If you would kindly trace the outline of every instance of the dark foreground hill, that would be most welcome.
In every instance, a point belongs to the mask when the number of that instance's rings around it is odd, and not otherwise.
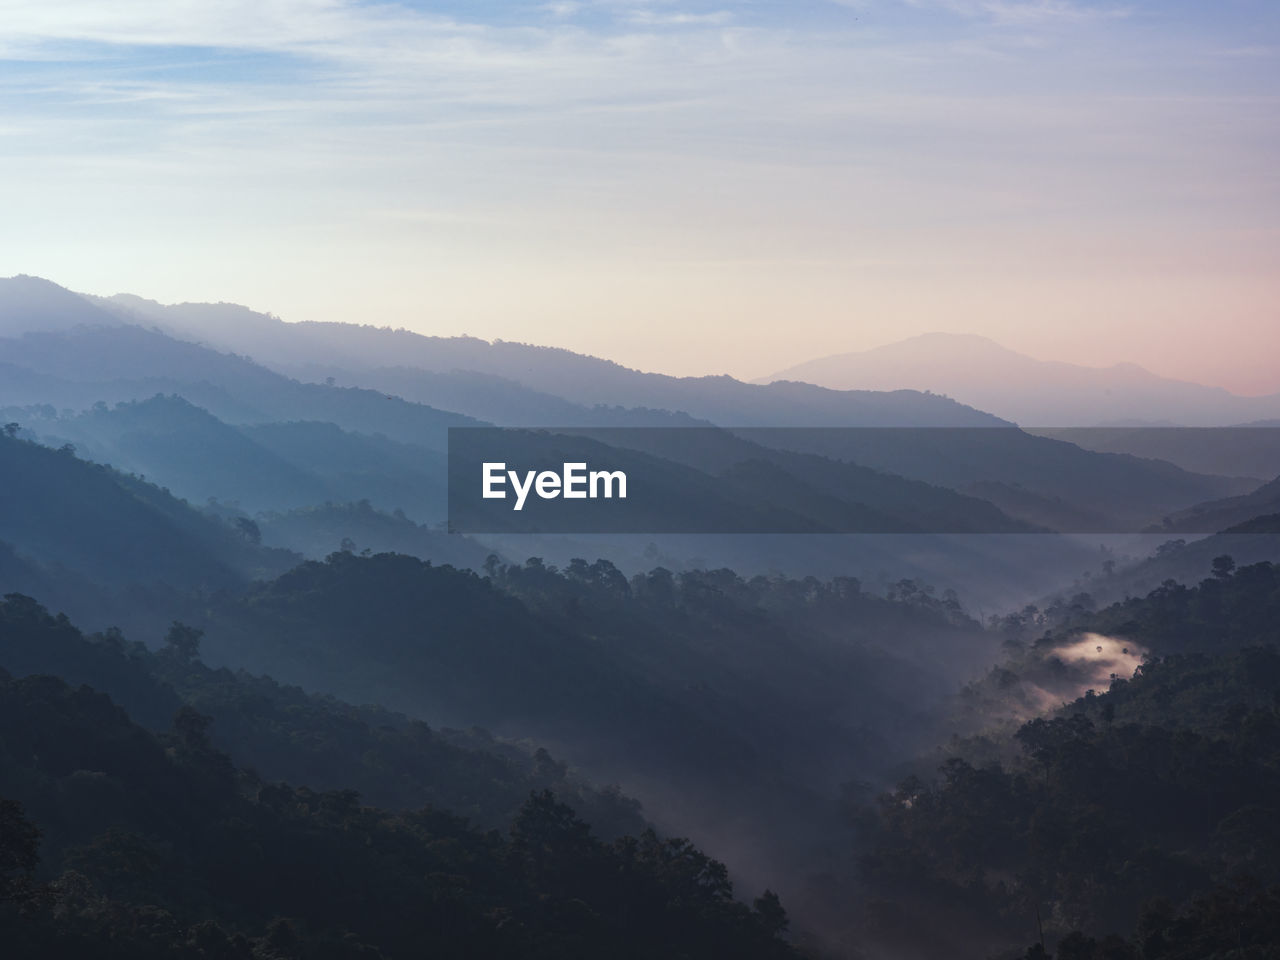
[[[392,809],[415,809],[427,804],[467,817],[482,828],[505,828],[531,793],[550,789],[560,801],[569,803],[608,839],[645,829],[637,803],[614,789],[597,790],[573,775],[543,749],[496,738],[477,727],[466,731],[439,729],[378,706],[357,706],[244,672],[209,668],[199,658],[200,632],[176,622],[155,651],[113,629],[86,637],[63,617],[52,617],[31,598],[11,593],[0,604],[0,667],[15,676],[53,675],[75,686],[84,684],[110,696],[138,724],[159,735],[169,729],[175,712],[186,704],[208,718],[212,745],[228,753],[234,762],[272,781],[283,780],[325,790],[355,789],[368,803]]]
[[[0,673],[0,931],[8,956],[103,958],[287,958],[295,960],[443,957],[721,957],[785,957],[791,952],[775,935],[786,919],[775,897],[765,894],[754,910],[736,901],[724,869],[682,840],[662,840],[652,833],[606,845],[548,792],[531,797],[506,834],[477,832],[446,812],[431,809],[394,813],[362,805],[357,794],[268,783],[234,766],[208,739],[205,718],[189,708],[179,711],[170,732],[157,736],[137,726],[103,694],[50,677],[15,679]]]
[[[661,568],[629,580],[608,562],[573,561],[562,573],[534,558],[522,565],[488,564],[488,577],[391,555],[364,557],[342,552],[217,603],[205,603],[182,615],[206,630],[203,648],[209,663],[239,665],[354,702],[375,701],[438,725],[480,725],[500,736],[532,738],[595,782],[616,783],[662,828],[691,836],[758,885],[763,879],[780,891],[821,858],[833,832],[843,830],[834,815],[838,783],[853,776],[872,776],[933,738],[931,708],[994,654],[991,638],[961,610],[954,596],[933,597],[920,583],[901,583],[892,600],[864,592],[850,579],[824,583],[761,577],[746,582],[728,570],[674,574]]]

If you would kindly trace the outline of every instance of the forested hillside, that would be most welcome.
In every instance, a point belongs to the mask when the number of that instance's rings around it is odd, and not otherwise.
[[[848,814],[859,835],[859,890],[863,901],[855,923],[865,937],[886,949],[927,953],[945,948],[954,956],[988,957],[1043,937],[1051,955],[1070,960],[1273,956],[1280,934],[1280,813],[1280,659],[1275,646],[1276,613],[1280,610],[1280,570],[1268,563],[1232,570],[1224,557],[1216,576],[1192,588],[1172,583],[1147,596],[1091,613],[1080,612],[995,671],[973,696],[1019,702],[1020,688],[1056,662],[1054,653],[1085,631],[1095,636],[1116,635],[1151,651],[1141,669],[1028,722],[951,742],[936,776],[911,776],[873,802],[852,804]],[[915,922],[921,915],[935,918],[927,927]]]
[[[355,791],[323,792],[267,781],[235,767],[207,738],[206,719],[190,707],[178,711],[170,731],[157,736],[138,727],[105,695],[49,677],[18,679],[0,673],[0,871],[0,931],[12,956],[147,957],[369,958],[432,955],[458,957],[708,956],[724,947],[742,957],[784,957],[790,952],[775,936],[786,920],[777,900],[766,892],[754,910],[736,901],[724,869],[684,841],[660,839],[650,831],[606,845],[548,792],[531,796],[505,833],[479,833],[451,814],[428,807],[395,813],[363,805]]]
[[[0,539],[18,547],[38,562],[62,567],[98,582],[117,586],[131,583],[166,584],[174,587],[216,589],[246,582],[249,578],[286,570],[297,558],[286,551],[264,549],[230,527],[196,511],[167,491],[105,466],[79,459],[73,447],[53,449],[16,437],[16,428],[0,436],[0,469],[5,481],[5,499],[0,508]]]
[[[94,301],[24,280],[31,320],[0,313],[0,786],[0,939],[16,956],[273,960],[423,957],[808,957],[812,960],[1268,960],[1277,955],[1280,767],[1280,585],[1273,484],[1035,435],[928,392],[877,393],[646,374],[566,351],[336,324],[288,324],[235,307]],[[513,465],[549,440],[557,455],[649,473],[611,533],[448,532],[446,432],[477,420],[532,428],[497,432]],[[1230,528],[1202,539],[1190,530],[1216,518]]]
[[[532,791],[550,790],[581,813],[607,838],[644,829],[638,803],[612,788],[596,790],[541,748],[524,741],[502,741],[483,729],[454,730],[438,728],[375,705],[357,706],[248,673],[207,667],[200,659],[201,632],[175,621],[156,651],[113,630],[87,637],[63,617],[53,617],[33,599],[12,593],[0,605],[0,666],[15,676],[52,675],[76,686],[83,684],[110,696],[135,722],[158,734],[167,731],[178,708],[189,706],[208,719],[211,742],[236,762],[271,780],[285,780],[321,789],[355,789],[369,803],[395,809],[416,808],[428,803],[467,817],[485,828],[505,827]]]

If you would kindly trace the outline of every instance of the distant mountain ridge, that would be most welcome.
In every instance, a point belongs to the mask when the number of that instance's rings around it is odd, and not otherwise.
[[[1261,397],[1241,397],[1220,388],[1162,377],[1131,363],[1092,367],[1056,361],[1038,360],[1009,349],[985,337],[968,334],[929,333],[866,351],[830,355],[787,368],[756,382],[771,383],[798,381],[836,389],[929,389],[1028,427],[1131,426],[1221,426],[1280,417],[1280,394]]]
[[[65,330],[84,325],[119,325],[124,322],[116,311],[105,309],[91,300],[44,279],[25,275],[19,275],[11,278],[0,280],[0,336],[13,336],[33,330],[52,332]]]
[[[947,428],[936,435],[874,430],[869,443],[836,436],[811,447],[818,434],[804,431],[766,442],[775,449],[829,457],[894,475],[907,501],[905,479],[985,497],[1026,525],[1100,530],[1149,523],[1198,503],[1246,493],[1260,482],[1187,474],[1155,461],[1122,460],[1012,430],[977,430],[972,437],[959,427],[1010,427],[1010,422],[926,390],[837,390],[791,381],[755,386],[727,376],[675,377],[639,371],[561,349],[340,323],[292,323],[230,303],[163,305],[131,295],[85,298],[45,281],[23,277],[0,281],[0,317],[10,338],[0,338],[0,361],[17,372],[18,387],[0,388],[0,402],[22,411],[34,402],[45,409],[13,417],[91,430],[70,438],[101,456],[158,472],[193,496],[241,500],[246,509],[296,510],[331,499],[348,502],[368,499],[383,510],[402,506],[420,520],[434,520],[431,463],[407,464],[392,450],[356,452],[353,432],[443,453],[446,428],[484,423],[571,428],[604,426],[871,427]],[[159,393],[176,395],[213,416],[202,420],[194,410],[168,409],[164,426],[154,419],[96,445],[93,430],[112,432],[111,419],[73,424],[65,412],[68,402],[149,400]],[[977,337],[921,337],[939,376],[957,368],[957,356],[997,358],[1018,373],[1004,378],[1005,389],[1022,385],[1030,398],[1046,367]],[[68,312],[52,332],[27,308],[35,299]],[[371,459],[389,469],[354,471],[342,465]],[[275,490],[244,490],[244,480],[272,481]],[[259,465],[237,473],[235,449]],[[249,435],[231,428],[291,425]],[[326,423],[338,428],[325,438],[315,433]],[[948,519],[942,529],[974,529]],[[133,408],[131,418],[161,408]],[[1050,369],[1080,372],[1060,363]]]
[[[448,426],[475,426],[482,421],[364,388],[298,382],[240,356],[224,353],[133,325],[115,326],[85,326],[53,333],[31,332],[12,338],[0,338],[0,363],[27,371],[27,378],[37,387],[54,389],[59,397],[41,397],[40,402],[64,405],[63,393],[82,400],[129,401],[175,392],[220,418],[237,423],[259,423],[298,420],[328,420],[347,430],[381,434],[443,450]],[[0,386],[0,402],[16,405],[32,402],[14,396],[11,391]]]
[[[678,413],[724,426],[976,426],[1001,424],[999,417],[923,391],[832,390],[807,384],[752,385],[727,376],[677,377],[635,370],[610,361],[559,348],[470,337],[434,337],[405,330],[357,324],[307,321],[291,323],[232,304],[181,304],[166,306],[131,295],[85,298],[127,322],[158,326],[174,335],[200,340],[219,350],[234,351],[288,375],[307,379],[323,373],[363,384],[395,382],[400,395],[413,394],[434,405],[471,414],[471,407],[459,398],[473,390],[476,373],[518,384],[528,391],[520,399],[552,414],[569,415],[565,409],[547,408],[545,394],[584,408],[576,423],[541,422],[543,426],[606,425],[590,413],[598,404]],[[458,379],[457,392],[450,392],[449,379]],[[616,419],[607,419],[607,425],[623,425]]]

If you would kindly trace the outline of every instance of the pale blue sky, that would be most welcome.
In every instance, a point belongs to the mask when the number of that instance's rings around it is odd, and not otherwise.
[[[984,333],[1035,355],[1098,363],[1133,359],[1160,371],[1250,389],[1280,389],[1278,287],[1280,272],[1280,4],[1044,0],[796,0],[787,3],[626,0],[380,4],[300,0],[241,2],[0,2],[0,274],[34,273],[86,292],[237,301],[293,319],[346,319],[564,345],[649,369],[757,376],[815,355],[870,346],[934,328]]]

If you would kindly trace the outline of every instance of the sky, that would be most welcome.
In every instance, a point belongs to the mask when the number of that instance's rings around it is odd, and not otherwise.
[[[593,0],[366,3],[343,0],[49,0],[0,3],[0,274],[33,273],[87,294],[130,292],[162,301],[233,301],[292,320],[339,320],[563,346],[658,372],[759,377],[805,360],[938,330],[982,334],[1036,357],[1099,365],[1131,360],[1158,372],[1253,394],[1280,390],[1280,5],[1271,0]]]

